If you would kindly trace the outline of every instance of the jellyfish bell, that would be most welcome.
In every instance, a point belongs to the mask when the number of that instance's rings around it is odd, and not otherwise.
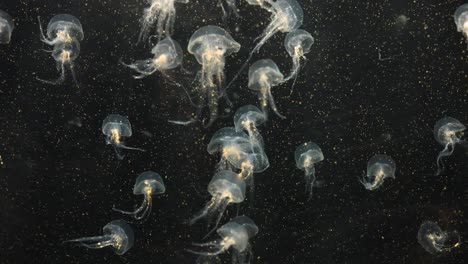
[[[457,27],[458,32],[462,32],[466,38],[467,36],[468,38],[468,4],[466,3],[457,8],[454,14],[454,17],[455,23]]]
[[[436,176],[443,172],[444,166],[443,159],[453,154],[456,144],[465,144],[465,142],[462,138],[463,134],[466,129],[466,126],[456,119],[451,117],[444,117],[436,122],[434,129],[434,136],[436,140],[440,145],[444,146],[444,149],[438,154],[437,161],[437,171]]]
[[[131,137],[132,133],[132,129],[131,125],[129,121],[126,117],[116,114],[109,114],[104,120],[102,124],[102,132],[106,137],[106,143],[113,145],[118,158],[122,160],[124,156],[119,149],[126,149],[131,150],[146,151],[139,148],[128,147],[123,144],[123,138],[127,137]]]
[[[235,112],[234,119],[235,128],[237,132],[244,130],[249,131],[250,127],[253,126],[257,127],[265,122],[266,122],[266,118],[263,112],[255,106],[251,105],[246,105],[241,107]]]
[[[395,179],[396,164],[390,156],[385,155],[381,154],[377,154],[372,157],[368,162],[366,176],[360,180],[361,182],[367,190],[375,190],[381,186],[386,178],[391,178]]]
[[[306,187],[305,189],[309,200],[312,198],[313,190],[316,180],[316,173],[314,164],[318,163],[324,160],[324,156],[322,151],[320,147],[316,143],[312,142],[307,142],[302,144],[297,147],[294,155],[297,168],[301,169],[301,170],[305,171],[305,175]]]
[[[71,15],[67,14],[58,14],[53,17],[49,22],[47,28],[47,35],[49,39],[59,38],[61,42],[71,42],[73,37],[74,38],[79,41],[82,41],[84,37],[84,34],[81,22],[75,17]]]
[[[2,10],[0,10],[0,44],[8,44],[11,40],[11,36],[14,29],[14,23],[12,18],[9,14]]]

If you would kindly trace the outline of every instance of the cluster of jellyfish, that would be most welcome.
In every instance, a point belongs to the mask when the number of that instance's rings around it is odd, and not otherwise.
[[[215,219],[214,228],[204,237],[208,237],[215,229],[222,239],[211,242],[193,245],[198,247],[207,248],[206,251],[188,250],[192,253],[209,256],[221,254],[232,247],[233,263],[247,263],[252,254],[249,245],[249,239],[257,233],[258,229],[251,219],[245,216],[236,217],[226,224],[218,228],[220,222],[227,207],[231,204],[239,204],[245,200],[247,187],[250,188],[251,196],[253,200],[254,180],[254,174],[265,171],[269,166],[269,161],[264,149],[264,143],[263,138],[257,128],[267,120],[265,114],[254,105],[246,105],[238,109],[234,116],[234,127],[226,127],[219,130],[212,136],[207,149],[210,154],[220,154],[220,159],[216,167],[216,171],[207,188],[212,197],[210,201],[189,221],[192,225],[204,217],[210,222]]]

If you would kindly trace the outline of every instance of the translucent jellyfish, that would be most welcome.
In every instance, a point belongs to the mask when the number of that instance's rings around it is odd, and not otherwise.
[[[251,105],[247,105],[239,108],[236,112],[234,116],[234,123],[236,131],[237,132],[244,130],[248,133],[250,140],[252,144],[257,144],[263,147],[263,141],[261,136],[257,128],[257,127],[265,122],[267,118],[263,112],[255,106]]]
[[[231,86],[240,74],[245,68],[255,52],[258,52],[265,43],[274,35],[278,32],[287,33],[299,28],[302,24],[303,20],[303,11],[297,0],[246,0],[251,5],[257,5],[271,13],[270,19],[271,21],[263,32],[259,37],[260,41],[256,44],[255,48],[251,51],[248,58],[234,78],[232,79],[227,88]]]
[[[297,168],[305,171],[306,191],[309,201],[312,197],[313,191],[313,187],[316,180],[315,172],[316,173],[314,164],[315,164],[324,160],[324,156],[322,151],[320,147],[316,144],[312,142],[306,142],[297,147],[295,153],[295,159]]]
[[[458,32],[462,32],[464,35],[464,36],[468,38],[468,3],[465,3],[456,9],[454,16],[455,23],[457,27]]]
[[[229,16],[234,15],[237,17],[239,17],[239,16],[236,5],[236,0],[219,0],[218,3],[222,10],[223,14],[223,20],[226,22]]]
[[[181,65],[183,58],[183,53],[181,48],[179,44],[170,37],[166,37],[166,38],[159,42],[157,44],[151,51],[154,56],[152,58],[144,60],[138,60],[131,64],[123,64],[126,66],[134,70],[140,74],[134,77],[137,79],[140,79],[150,75],[157,71],[164,71],[173,69]]]
[[[378,154],[372,157],[368,162],[367,168],[367,172],[366,176],[359,180],[364,186],[368,190],[374,190],[378,188],[382,185],[384,181],[387,177],[395,179],[395,175],[396,167],[395,163],[392,158],[386,155]]]
[[[14,29],[14,23],[12,17],[7,13],[2,10],[0,10],[0,44],[7,44],[10,42],[12,33]]]
[[[437,169],[438,167],[437,176],[444,170],[443,158],[447,157],[453,154],[454,149],[456,144],[462,144],[465,142],[460,138],[463,136],[463,132],[466,130],[466,126],[456,119],[451,117],[444,117],[436,122],[434,129],[434,136],[437,142],[445,147],[439,154],[437,158]]]
[[[190,220],[191,225],[195,223],[199,220],[206,217],[210,218],[216,217],[216,220],[214,230],[217,227],[228,205],[232,203],[241,203],[245,198],[245,192],[246,186],[245,181],[234,172],[227,170],[223,170],[216,173],[213,177],[208,186],[208,191],[212,197],[205,207]]]
[[[185,4],[189,2],[189,0],[146,0],[149,2],[150,6],[144,9],[144,13],[141,22],[141,30],[139,36],[139,41],[145,41],[148,37],[151,27],[157,22],[157,34],[160,39],[164,35],[171,36],[173,32],[174,22],[175,24],[176,11],[174,3],[176,2]]]
[[[301,66],[301,60],[305,59],[305,54],[309,53],[314,42],[314,39],[309,32],[301,29],[297,29],[288,33],[286,36],[284,44],[287,51],[290,56],[291,56],[293,65],[290,75],[283,80],[287,81],[294,77],[293,88],[295,83],[295,82],[300,70]]]
[[[419,243],[425,250],[431,254],[436,254],[446,252],[451,250],[460,246],[460,237],[457,231],[453,231],[449,232],[444,231],[439,227],[437,223],[429,221],[424,221],[421,225],[419,229],[417,238]]]
[[[49,22],[47,29],[47,37],[44,35],[40,19],[39,20],[41,35],[41,40],[45,43],[53,47],[52,56],[57,63],[57,68],[61,73],[60,77],[54,81],[50,81],[39,79],[41,81],[51,84],[62,84],[65,80],[65,67],[68,67],[72,75],[74,81],[77,83],[73,63],[80,53],[80,42],[84,37],[84,33],[80,21],[74,16],[67,14],[60,14],[53,17]]]
[[[274,100],[273,96],[271,92],[271,88],[283,82],[284,80],[283,76],[275,62],[270,59],[264,59],[256,62],[250,67],[249,72],[249,78],[248,85],[249,89],[253,90],[258,92],[261,108],[266,117],[268,114],[267,106],[270,106],[277,116],[284,119],[285,117],[279,113]]]
[[[111,114],[105,118],[102,125],[102,131],[105,136],[106,134],[106,143],[113,145],[118,158],[123,160],[124,156],[119,149],[124,149],[144,151],[143,149],[137,148],[128,147],[123,144],[122,139],[125,137],[130,137],[132,134],[132,130],[131,125],[129,121],[126,117],[116,114]]]
[[[206,248],[207,251],[203,251],[187,250],[190,252],[198,255],[209,256],[214,256],[225,252],[230,248],[232,248],[233,259],[232,263],[250,263],[250,258],[252,255],[251,247],[249,240],[257,234],[259,230],[253,221],[248,216],[238,216],[219,228],[217,232],[221,239],[205,243],[195,244],[192,245],[202,248]]]
[[[103,236],[85,237],[80,238],[72,240],[66,241],[64,243],[76,243],[81,246],[92,249],[99,249],[110,246],[114,251],[117,255],[122,255],[126,252],[133,246],[134,242],[134,234],[132,229],[125,221],[121,220],[114,220],[103,227]]]
[[[151,171],[147,171],[140,174],[137,178],[132,192],[136,195],[144,195],[144,199],[142,204],[135,211],[131,212],[121,210],[113,208],[113,210],[120,212],[124,214],[132,215],[137,220],[146,219],[150,215],[152,207],[152,196],[157,194],[161,194],[165,192],[165,186],[161,177],[158,173]]]
[[[230,55],[239,51],[241,45],[235,41],[227,31],[219,27],[210,25],[211,26],[205,26],[197,30],[191,37],[188,46],[188,51],[195,56],[199,64],[201,64],[202,68],[198,75],[200,83],[199,92],[202,105],[207,104],[210,111],[210,119],[206,126],[210,126],[216,119],[218,115],[218,99],[221,93],[223,95],[224,79],[225,57]]]

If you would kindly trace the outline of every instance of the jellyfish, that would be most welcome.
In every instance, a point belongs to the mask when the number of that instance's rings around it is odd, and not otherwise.
[[[190,221],[190,226],[199,220],[206,217],[211,218],[216,216],[215,226],[213,230],[217,227],[228,205],[232,203],[241,203],[245,198],[245,192],[246,186],[245,181],[234,172],[227,170],[223,170],[216,173],[213,177],[208,186],[208,191],[212,197],[211,199],[202,210],[197,213]]]
[[[134,148],[123,145],[122,138],[127,137],[131,137],[132,133],[131,125],[129,121],[126,117],[116,114],[111,114],[104,119],[102,126],[102,131],[105,136],[106,134],[106,144],[113,144],[118,159],[123,159],[124,155],[121,153],[120,149],[124,149],[144,151],[143,149],[138,148]]]
[[[122,255],[128,251],[132,247],[134,243],[134,233],[131,227],[125,221],[121,220],[114,220],[109,223],[103,227],[103,236],[85,237],[72,240],[65,241],[64,243],[76,243],[81,246],[92,249],[99,249],[110,246],[114,251],[117,255]]]
[[[14,23],[12,18],[9,14],[2,10],[0,10],[0,44],[7,44],[10,42],[12,33],[14,29]]]
[[[434,129],[434,134],[436,141],[445,148],[438,154],[437,159],[437,167],[438,169],[436,175],[440,175],[444,169],[443,158],[447,157],[453,154],[454,149],[456,144],[462,144],[465,142],[460,138],[463,136],[463,132],[466,130],[466,126],[456,119],[451,117],[444,117],[436,122]]]
[[[144,199],[142,204],[135,211],[131,212],[121,210],[114,208],[112,210],[125,214],[132,215],[136,220],[146,219],[150,215],[152,207],[152,196],[157,194],[161,194],[165,192],[165,186],[161,177],[158,173],[151,171],[147,171],[140,174],[137,178],[132,192],[136,195],[144,195]]]
[[[458,32],[462,32],[467,39],[468,37],[468,6],[467,2],[456,9],[454,16],[455,23],[457,27]]]
[[[306,142],[297,147],[295,153],[295,159],[297,168],[305,171],[306,192],[310,201],[311,197],[312,199],[313,189],[316,179],[315,173],[316,173],[314,164],[315,164],[324,160],[324,156],[322,151],[320,147],[316,143],[310,142]]]
[[[431,254],[436,254],[446,252],[451,250],[460,246],[460,236],[456,230],[448,232],[442,230],[437,223],[430,221],[426,221],[421,224],[419,229],[417,238],[419,243],[425,250]]]
[[[367,172],[366,176],[359,180],[364,186],[368,190],[374,190],[378,188],[382,185],[384,181],[387,177],[395,179],[395,175],[396,167],[395,163],[391,157],[386,155],[378,154],[372,157],[368,162],[367,167]]]
[[[215,256],[223,253],[232,248],[233,259],[232,263],[250,263],[250,258],[252,255],[251,247],[249,240],[257,234],[259,230],[255,223],[247,216],[237,216],[230,221],[219,228],[217,232],[221,239],[204,243],[195,243],[192,245],[202,248],[206,248],[207,251],[203,251],[187,250],[191,253],[204,256]]]
[[[151,27],[157,22],[157,34],[159,39],[164,35],[171,36],[173,32],[174,22],[175,24],[176,11],[174,3],[176,2],[185,4],[189,2],[189,0],[146,0],[149,2],[150,6],[144,9],[143,18],[142,16],[141,23],[142,23],[138,41],[145,41],[148,37]]]
[[[301,60],[305,58],[305,54],[309,53],[314,42],[314,39],[309,32],[301,29],[296,29],[296,30],[289,32],[286,36],[284,44],[287,51],[290,56],[291,56],[293,65],[290,75],[284,79],[285,82],[293,78],[294,78],[294,82],[292,88],[293,90],[298,75],[301,67]]]
[[[57,68],[61,73],[59,78],[54,81],[39,79],[40,81],[51,84],[62,84],[65,80],[65,68],[68,67],[72,75],[73,80],[77,83],[76,76],[74,69],[74,63],[73,63],[80,53],[80,41],[82,41],[84,37],[84,33],[80,21],[74,16],[67,14],[60,14],[53,17],[49,22],[47,29],[47,37],[44,35],[40,19],[39,20],[41,35],[41,40],[48,45],[53,46],[52,56],[57,63]]]
[[[234,116],[234,123],[236,131],[237,132],[244,130],[248,133],[250,139],[251,145],[257,144],[263,147],[263,142],[262,137],[258,131],[257,127],[262,124],[266,121],[266,117],[264,113],[259,109],[255,106],[251,105],[247,105],[239,108],[236,112]]]
[[[237,17],[239,17],[239,14],[237,10],[236,4],[236,0],[219,0],[218,3],[222,10],[223,14],[223,18],[224,22],[227,22],[227,20],[232,14],[236,16]],[[222,3],[225,2],[225,4]]]
[[[157,44],[150,52],[155,56],[149,59],[143,60],[138,60],[131,64],[123,64],[139,73],[139,75],[135,76],[136,79],[140,79],[150,75],[157,71],[164,71],[173,69],[181,65],[183,58],[183,53],[181,48],[179,44],[170,37],[166,37],[166,38],[159,42]]]
[[[253,90],[258,92],[261,108],[266,117],[268,116],[268,112],[267,107],[270,106],[277,116],[285,120],[285,117],[279,113],[272,94],[271,92],[271,88],[283,82],[284,79],[283,76],[275,62],[270,59],[264,59],[256,62],[250,67],[249,72],[249,78],[248,85],[249,89]]]
[[[200,83],[199,92],[202,104],[207,104],[210,111],[210,116],[209,121],[206,126],[210,126],[216,119],[218,115],[218,99],[220,94],[223,94],[224,80],[225,57],[230,55],[239,51],[241,45],[235,41],[228,32],[221,28],[216,26],[209,25],[198,29],[191,37],[188,46],[188,51],[195,56],[199,64],[201,64],[202,68],[198,75]]]
[[[295,0],[246,0],[251,5],[257,5],[271,13],[270,22],[263,32],[258,38],[260,39],[254,48],[250,53],[247,59],[238,72],[228,85],[226,89],[228,89],[234,82],[245,68],[252,57],[254,53],[258,52],[265,43],[274,35],[278,32],[287,33],[299,28],[302,24],[303,20],[303,11],[299,3]]]

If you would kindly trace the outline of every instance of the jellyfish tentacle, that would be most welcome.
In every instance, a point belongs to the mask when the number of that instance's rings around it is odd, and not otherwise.
[[[130,150],[134,150],[144,152],[146,152],[146,150],[140,148],[130,147],[126,146],[122,144],[117,144],[119,145],[115,145],[119,148]]]
[[[447,157],[453,154],[455,148],[454,144],[449,142],[449,143],[446,144],[444,149],[440,152],[437,158],[437,172],[436,174],[437,176],[441,174],[444,170],[444,165],[443,158]]]
[[[229,204],[229,199],[225,198],[221,200],[220,204],[217,209],[218,211],[218,216],[215,222],[215,224],[213,228],[209,231],[207,235],[205,235],[203,239],[207,238],[210,235],[217,229],[226,209]]]
[[[134,211],[127,211],[115,208],[114,206],[112,209],[112,210],[123,214],[130,215],[135,215],[146,209],[148,202],[146,196],[145,196],[144,200],[140,206]]]
[[[38,80],[45,83],[49,84],[56,85],[63,83],[65,80],[66,75],[65,72],[65,63],[61,63],[57,65],[61,73],[58,79],[54,80],[54,81],[42,79],[41,78],[37,78],[37,80]]]
[[[270,106],[274,112],[277,116],[283,119],[286,119],[286,117],[280,114],[275,103],[273,96],[271,92],[271,88],[269,87],[267,90],[267,95]]]
[[[306,192],[308,195],[308,200],[311,200],[313,193],[313,187],[316,180],[315,171],[315,166],[311,165],[311,166],[305,168],[305,172],[306,188]]]
[[[149,217],[150,214],[152,210],[152,199],[149,195],[147,199],[146,197],[144,202],[146,205],[144,211],[140,214],[142,215],[135,214],[135,219],[140,220],[146,221]]]

